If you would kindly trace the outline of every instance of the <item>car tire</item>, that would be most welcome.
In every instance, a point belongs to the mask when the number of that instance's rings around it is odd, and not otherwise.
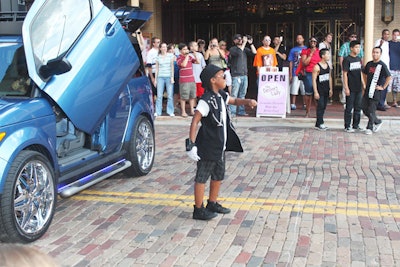
[[[47,230],[50,225],[54,215],[57,198],[56,191],[56,181],[53,169],[47,158],[40,153],[35,151],[24,150],[20,152],[12,163],[5,182],[3,193],[0,198],[0,240],[6,242],[17,243],[25,243],[32,242],[40,238]]]
[[[125,173],[128,175],[139,176],[147,175],[151,170],[153,165],[155,154],[155,142],[154,129],[148,118],[144,116],[139,116],[135,125],[132,132],[130,140],[128,146],[128,159],[132,164]]]

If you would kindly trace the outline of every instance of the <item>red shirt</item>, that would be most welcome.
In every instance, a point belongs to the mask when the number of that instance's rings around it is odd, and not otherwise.
[[[319,52],[318,47],[314,52],[311,58],[310,63],[306,66],[305,67],[306,72],[312,72],[314,67],[321,59],[319,55]],[[301,56],[306,55],[308,57],[310,55],[311,51],[311,49],[309,48],[305,49],[303,49],[301,53]]]
[[[196,59],[191,55],[188,56],[190,57],[189,59],[186,66],[184,67],[181,65],[183,61],[184,61],[186,56],[180,54],[178,58],[177,59],[177,64],[179,67],[179,83],[184,83],[195,82],[195,77],[194,79],[192,64],[196,62]]]

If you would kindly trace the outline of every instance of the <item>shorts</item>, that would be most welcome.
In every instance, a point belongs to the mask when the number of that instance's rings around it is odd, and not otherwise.
[[[202,83],[200,82],[201,83],[196,83],[196,95],[197,97],[201,97],[204,93],[205,89],[202,87]]]
[[[189,82],[185,83],[181,83],[179,84],[180,94],[180,99],[182,100],[186,100],[196,98],[196,83],[194,82]]]
[[[390,70],[391,75],[392,79],[388,87],[388,92],[400,92],[400,71],[396,70]]]
[[[197,163],[197,169],[196,173],[195,182],[202,184],[206,183],[209,177],[211,176],[211,180],[216,181],[220,181],[224,180],[225,170],[225,156],[224,156],[219,160],[215,161],[207,160],[199,160]]]
[[[231,70],[225,70],[224,75],[225,73],[226,86],[232,86],[232,77],[230,71]]]
[[[299,93],[300,90],[301,95],[305,95],[305,93],[304,84],[302,80],[299,80],[298,76],[293,76],[292,79],[292,81],[290,89],[290,94],[292,95],[296,95],[296,97]]]
[[[307,96],[313,95],[314,91],[313,92],[312,79],[312,73],[310,72],[306,72],[306,77],[303,81],[305,90],[305,95],[309,95]]]

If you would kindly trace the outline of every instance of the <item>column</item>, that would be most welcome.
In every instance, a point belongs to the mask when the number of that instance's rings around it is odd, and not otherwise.
[[[374,44],[373,36],[374,26],[374,0],[365,0],[365,30],[364,51],[364,61],[363,59],[364,64],[371,60],[372,60],[372,51]]]

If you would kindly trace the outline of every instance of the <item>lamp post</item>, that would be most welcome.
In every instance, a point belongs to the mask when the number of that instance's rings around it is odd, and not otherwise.
[[[382,7],[381,20],[387,24],[388,24],[394,20],[394,1],[396,0],[382,0]]]

